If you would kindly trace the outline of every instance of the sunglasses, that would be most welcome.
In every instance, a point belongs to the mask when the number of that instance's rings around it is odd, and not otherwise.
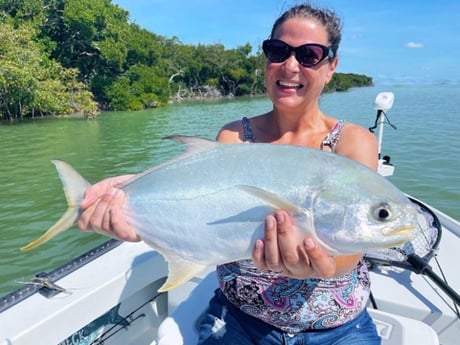
[[[268,60],[275,63],[279,63],[284,61],[290,57],[292,52],[294,52],[297,61],[304,67],[312,67],[318,64],[326,58],[332,59],[334,55],[333,51],[329,48],[320,44],[312,43],[306,44],[296,47],[292,47],[283,41],[275,39],[264,40],[262,47],[264,53]]]

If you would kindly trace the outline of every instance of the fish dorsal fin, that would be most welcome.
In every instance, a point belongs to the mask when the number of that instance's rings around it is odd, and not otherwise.
[[[185,147],[185,152],[163,163],[150,168],[136,175],[132,178],[118,186],[120,188],[150,173],[173,163],[187,158],[193,155],[210,150],[214,148],[220,144],[215,141],[199,137],[192,136],[178,135],[172,135],[162,138],[175,141],[184,145]]]
[[[182,144],[187,148],[185,154],[193,154],[209,150],[217,146],[219,144],[215,141],[204,138],[194,136],[176,135],[170,135],[163,138],[163,139],[167,139],[175,141]]]
[[[176,255],[170,254],[164,254],[165,259],[168,263],[169,270],[168,277],[166,281],[160,288],[157,292],[166,292],[177,287],[186,282],[192,278],[199,273],[205,270],[208,266],[188,261]]]

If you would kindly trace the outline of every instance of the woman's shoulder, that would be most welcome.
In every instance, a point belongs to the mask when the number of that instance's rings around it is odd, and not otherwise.
[[[260,128],[264,122],[264,120],[267,116],[267,114],[263,114],[252,117],[242,117],[242,118],[229,123],[223,126],[220,130],[217,137],[217,141],[228,143],[253,142],[257,141],[254,133],[256,128]]]
[[[227,143],[235,143],[242,142],[243,129],[243,125],[242,120],[235,120],[235,121],[228,123],[221,128],[218,133],[217,136],[216,140],[220,142]]]
[[[376,137],[367,129],[359,125],[352,123],[346,123],[343,128],[340,140],[336,147],[336,151],[337,153],[358,161],[374,169],[377,169],[378,151],[378,145]]]
[[[376,143],[376,139],[374,135],[367,129],[357,124],[349,122],[344,122],[343,125],[342,136],[344,141],[353,143],[354,142],[361,142],[359,143],[367,142],[370,144]]]

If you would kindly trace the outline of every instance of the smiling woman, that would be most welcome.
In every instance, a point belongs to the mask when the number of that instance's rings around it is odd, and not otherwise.
[[[268,344],[284,343],[287,339],[313,344],[336,343],[353,343],[380,344],[375,327],[364,308],[369,293],[367,271],[361,260],[361,255],[344,255],[330,256],[318,241],[307,235],[299,247],[293,219],[289,213],[280,210],[265,219],[265,239],[256,241],[252,257],[253,261],[245,260],[217,266],[217,272],[220,288],[212,300],[201,326],[200,344],[250,344],[253,339],[262,339]],[[331,11],[302,4],[291,8],[278,18],[273,27],[270,38],[264,42],[263,47],[266,56],[265,87],[274,107],[270,112],[248,119],[249,125],[242,126],[241,122],[228,123],[219,133],[218,140],[225,143],[240,142],[249,126],[258,142],[321,148],[325,139],[334,136],[330,150],[376,169],[376,142],[372,135],[356,125],[339,123],[336,119],[323,113],[319,107],[319,97],[334,75],[338,62],[336,54],[341,37],[340,28],[340,19]],[[348,296],[344,299],[364,302],[345,306],[334,297],[336,289]],[[214,331],[215,319],[226,323],[227,332],[223,335]],[[327,303],[327,308],[318,308],[320,298]],[[330,164],[329,173],[335,175],[335,164]],[[351,289],[346,291],[338,287],[345,283]],[[362,146],[353,139],[357,136],[361,137]],[[344,228],[351,229],[356,226],[342,224]],[[358,324],[360,328],[359,332],[352,331]],[[283,291],[281,296],[275,291]],[[319,296],[313,291],[321,291]]]
[[[252,260],[241,260],[219,265],[217,271],[220,288],[212,300],[201,325],[200,344],[252,344],[254,339],[261,339],[268,344],[279,344],[285,339],[321,344],[339,341],[344,344],[353,343],[380,344],[375,327],[365,309],[369,294],[369,277],[361,254],[332,256],[323,242],[311,235],[303,235],[300,240],[294,225],[290,203],[275,203],[282,209],[265,218],[264,239],[257,239],[252,249]],[[335,118],[322,112],[319,106],[319,98],[325,87],[332,79],[338,64],[337,50],[341,38],[340,19],[331,11],[302,4],[287,10],[274,24],[270,39],[265,44],[266,61],[264,79],[267,93],[272,103],[272,109],[260,115],[227,124],[218,132],[217,141],[229,144],[239,144],[252,133],[251,140],[260,143],[283,144],[319,149],[324,148],[354,160],[375,170],[377,166],[377,143],[375,137],[367,130],[355,124],[340,122]],[[125,239],[136,239],[136,226],[121,215],[127,194],[115,186],[116,177],[97,183],[88,189],[80,206],[83,211],[78,222],[82,230],[99,232]],[[214,332],[216,319],[225,324],[227,331],[223,334]],[[341,170],[333,162],[323,171],[335,176]],[[289,178],[281,178],[278,187],[287,191],[291,189]],[[342,222],[345,232],[361,226]],[[230,194],[230,200],[236,201],[235,194]],[[290,161],[282,165],[288,169]],[[264,162],[254,163],[262,167]],[[325,305],[318,300],[328,301]],[[236,157],[246,157],[244,153]]]

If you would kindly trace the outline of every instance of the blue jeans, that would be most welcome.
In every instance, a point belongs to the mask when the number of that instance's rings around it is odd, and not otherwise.
[[[365,310],[355,319],[346,323],[343,325],[329,330],[311,331],[303,332],[295,334],[290,334],[282,331],[235,308],[223,295],[220,290],[217,290],[215,296],[211,299],[209,307],[202,320],[199,331],[199,345],[211,345],[215,344],[224,345],[247,345],[251,344],[264,345],[329,345],[349,344],[358,345],[381,345],[381,339],[377,333],[375,325],[366,310]]]

